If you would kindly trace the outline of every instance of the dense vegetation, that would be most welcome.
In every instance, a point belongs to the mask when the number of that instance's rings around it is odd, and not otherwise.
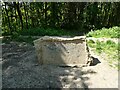
[[[120,27],[116,27],[118,26],[110,28],[109,29],[105,28],[100,29],[98,30],[92,31],[87,34],[87,37],[93,37],[98,38],[102,37],[111,38],[116,38],[120,37],[120,32],[119,34],[120,30]]]
[[[40,36],[48,35],[51,36],[61,36],[66,35],[64,36],[68,35],[69,36],[70,35],[71,37],[72,33],[71,32],[60,29],[48,28],[49,29],[39,28],[33,28],[35,29],[31,29],[19,31],[20,36],[21,35],[22,35],[26,36],[24,35],[31,36],[35,36],[33,35]]]
[[[120,9],[119,11],[120,6],[120,2],[78,2],[80,3],[76,2],[42,2],[4,2],[2,5],[2,34],[5,35],[11,35],[15,33],[13,32],[25,35],[29,34],[32,35],[54,35],[58,35],[60,32],[60,36],[66,34],[62,31],[59,30],[65,30],[65,29],[70,31],[72,30],[80,32],[78,33],[84,32],[88,32],[92,29],[100,29],[103,27],[108,28],[114,26],[119,26],[120,24],[120,19],[119,14],[120,16]],[[53,29],[53,33],[51,33],[51,29]]]

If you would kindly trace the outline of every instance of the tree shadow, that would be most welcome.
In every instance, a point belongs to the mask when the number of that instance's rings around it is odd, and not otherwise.
[[[70,89],[83,89],[88,90],[88,86],[92,83],[87,83],[86,80],[87,82],[90,78],[86,75],[89,74],[96,74],[96,72],[90,69],[86,71],[83,71],[85,70],[81,67],[82,68],[74,68],[70,67],[69,69],[68,67],[62,72],[65,72],[66,70],[70,71],[66,74],[68,74],[67,77],[63,77],[63,79],[66,83],[64,84],[69,86],[67,87]]]

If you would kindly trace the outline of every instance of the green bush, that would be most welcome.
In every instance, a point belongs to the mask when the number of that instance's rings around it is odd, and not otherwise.
[[[97,38],[101,37],[114,38],[120,38],[120,32],[119,34],[120,28],[120,27],[116,26],[117,27],[108,28],[110,29],[104,28],[102,28],[102,29],[89,32],[86,36],[89,37],[96,37]]]
[[[25,42],[33,45],[33,41],[37,38],[33,38],[29,36],[30,37],[19,37],[12,39],[12,41],[23,42]]]
[[[33,36],[46,36],[44,35],[53,36],[57,36],[70,35],[70,36],[73,34],[67,31],[61,30],[57,29],[59,30],[55,29],[47,28],[48,29],[42,28],[35,28],[33,29],[23,30],[19,32],[20,35],[24,35]]]
[[[12,39],[17,38],[19,37],[19,33],[15,32],[13,32],[11,36]]]

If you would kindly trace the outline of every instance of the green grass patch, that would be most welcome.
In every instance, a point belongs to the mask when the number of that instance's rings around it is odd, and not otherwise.
[[[48,29],[42,28],[32,28],[34,29],[29,29],[20,31],[19,34],[22,35],[27,36],[25,35],[32,36],[46,36],[44,35],[53,36],[63,36],[63,35],[67,36],[71,36],[74,35],[70,32],[63,30],[59,29],[55,29],[47,28]]]
[[[102,37],[113,38],[120,38],[120,32],[119,34],[120,28],[120,27],[116,26],[115,27],[109,28],[110,29],[104,28],[97,30],[89,32],[86,36],[89,37],[93,37],[98,38]]]
[[[89,40],[88,42],[87,40],[88,45],[92,48],[96,47],[95,46],[95,42],[93,40]]]
[[[11,37],[5,37],[2,39],[2,43],[4,43],[8,44],[12,41],[19,42],[24,42],[28,43],[32,45],[34,44],[33,41],[37,39],[35,38],[30,37],[32,36],[26,37],[17,37],[13,36]]]
[[[42,28],[32,28],[34,29],[30,29],[22,30],[18,32],[12,32],[12,36],[11,34],[10,37],[7,37],[3,38],[2,43],[10,43],[11,41],[24,42],[28,43],[33,44],[33,41],[38,38],[34,38],[31,36],[46,36],[44,35],[51,36],[73,36],[75,35],[71,32],[64,30],[55,29],[47,28],[48,29]],[[24,37],[24,36],[28,36],[29,37]]]
[[[93,40],[91,40],[87,41],[87,42],[90,48],[91,47],[94,51],[94,52],[98,54],[99,55],[103,53],[105,53],[107,57],[104,58],[108,60],[106,61],[108,61],[110,66],[112,66],[116,68],[119,68],[120,69],[118,65],[118,63],[120,59],[119,55],[118,57],[118,52],[120,49],[119,47],[120,43],[116,43],[110,40],[106,41],[107,42],[102,42],[98,41],[94,42]]]
[[[29,36],[30,37],[19,37],[12,40],[14,41],[21,42],[25,42],[28,43],[32,45],[34,44],[33,41],[37,38],[33,38]]]

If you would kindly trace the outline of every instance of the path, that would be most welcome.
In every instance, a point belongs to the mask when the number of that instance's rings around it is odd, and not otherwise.
[[[94,83],[90,85],[89,84],[89,88],[118,88],[118,71],[113,68],[109,66],[107,61],[103,60],[104,59],[100,56],[95,55],[92,51],[91,54],[100,61],[99,63],[97,60],[98,64],[94,66],[85,67],[87,68],[85,69],[90,69],[98,73],[89,75],[90,80],[87,82]],[[105,57],[104,54],[103,57]]]
[[[26,88],[41,88],[39,87],[46,88],[53,88],[57,87],[66,88],[118,88],[118,71],[112,68],[103,60],[100,57],[96,56],[93,54],[95,58],[99,58],[95,60],[98,62],[102,62],[100,63],[96,63],[96,65],[87,67],[78,67],[80,68],[73,67],[75,68],[69,67],[62,67],[46,65],[43,66],[38,64],[38,62],[35,54],[35,50],[33,46],[25,43],[16,43],[12,42],[14,43],[2,45],[3,47],[3,63],[2,61],[3,67],[3,88]]]

